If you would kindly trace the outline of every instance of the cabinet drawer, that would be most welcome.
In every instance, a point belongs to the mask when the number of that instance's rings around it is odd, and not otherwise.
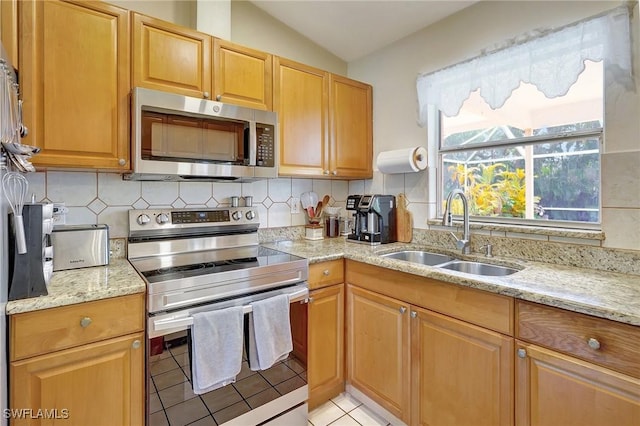
[[[344,282],[344,270],[342,258],[337,260],[318,263],[309,265],[309,276],[308,280],[310,289],[314,289],[324,287],[330,285],[339,284]]]
[[[517,337],[609,368],[636,377],[640,378],[640,327],[635,327],[631,325],[528,302],[518,301],[517,306]]]
[[[144,293],[131,295],[43,310],[14,315],[10,317],[10,357],[12,361],[67,348],[139,331],[144,330]]]

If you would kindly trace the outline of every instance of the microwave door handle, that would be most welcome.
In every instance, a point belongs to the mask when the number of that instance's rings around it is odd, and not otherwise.
[[[256,122],[252,120],[249,123],[249,165],[256,166],[257,162],[257,135]]]

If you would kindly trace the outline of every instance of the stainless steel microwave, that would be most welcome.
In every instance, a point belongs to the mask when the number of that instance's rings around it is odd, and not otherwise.
[[[134,88],[132,92],[131,126],[132,130],[132,172],[123,174],[125,180],[202,181],[247,181],[277,177],[278,147],[278,121],[276,112],[264,111],[143,88]]]

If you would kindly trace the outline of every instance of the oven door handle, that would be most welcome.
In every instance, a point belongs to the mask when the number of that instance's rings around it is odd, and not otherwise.
[[[153,327],[154,331],[159,331],[177,328],[179,327],[186,328],[193,325],[193,317],[187,312],[183,312],[183,313],[159,319],[153,321]],[[305,302],[308,301],[308,288],[304,287],[303,289],[288,294],[290,303],[301,301]],[[249,313],[253,310],[250,303],[243,306],[243,313]]]
[[[177,327],[188,327],[193,324],[193,318],[189,316],[187,317],[171,317],[153,321],[154,330],[159,331],[176,328]]]

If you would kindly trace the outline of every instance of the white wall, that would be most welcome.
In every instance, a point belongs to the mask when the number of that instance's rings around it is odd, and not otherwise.
[[[450,17],[349,65],[349,77],[371,83],[374,88],[374,159],[379,151],[427,144],[427,129],[417,126],[417,107],[416,78],[420,73],[433,71],[478,55],[483,49],[497,46],[509,39],[534,29],[558,27],[616,7],[621,2],[566,1],[545,2],[537,1],[502,2],[498,1],[482,1]],[[635,61],[636,91],[628,90],[607,82],[605,108],[605,145],[603,157],[603,229],[606,235],[605,247],[640,249],[640,167],[640,98],[636,90],[640,86],[638,58],[638,8],[636,4],[633,24]],[[410,209],[414,214],[416,227],[425,228],[429,209],[434,210],[436,198],[426,188],[434,188],[435,169],[423,172],[403,175],[382,175],[376,171],[370,186],[372,192],[398,193],[405,192],[411,202]]]
[[[248,46],[341,75],[347,75],[347,64],[342,60],[269,15],[248,1],[238,0],[232,0],[231,5],[232,9],[231,16],[231,41]]]
[[[195,0],[108,0],[107,2],[123,8],[135,11],[147,15],[183,26],[196,29],[196,12],[197,6]]]

